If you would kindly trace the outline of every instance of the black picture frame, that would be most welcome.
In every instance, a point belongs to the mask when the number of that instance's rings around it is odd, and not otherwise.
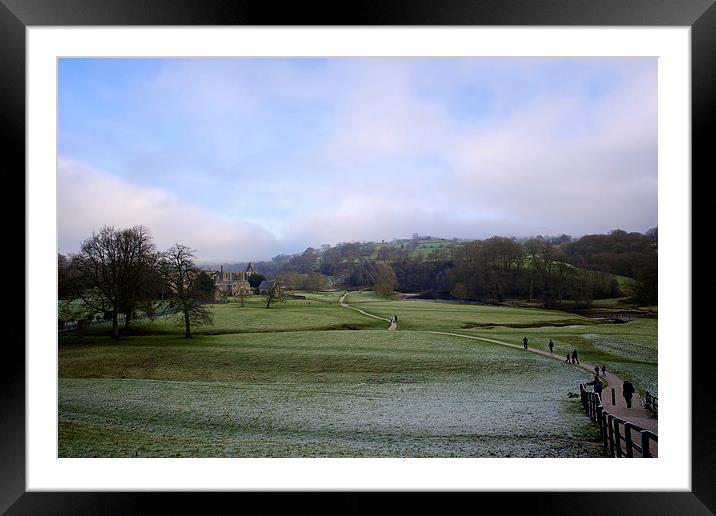
[[[692,41],[692,177],[714,169],[710,137],[716,124],[716,13],[715,0],[441,0],[389,0],[348,4],[292,3],[278,7],[268,2],[205,0],[0,0],[0,115],[5,166],[5,187],[25,193],[25,110],[25,31],[28,26],[146,25],[408,25],[690,26]],[[196,493],[190,499],[185,493],[133,493],[25,492],[25,352],[19,342],[25,340],[23,326],[5,328],[0,373],[0,511],[9,514],[66,514],[147,512],[150,503],[160,502],[164,511],[188,512],[199,506],[206,510],[207,497],[226,499],[237,494]],[[692,363],[692,492],[583,492],[479,493],[479,505],[495,497],[504,510],[527,503],[531,514],[712,514],[716,509],[716,444],[715,405],[710,399],[710,364],[716,357],[713,345],[693,339],[691,355],[700,357]],[[12,195],[21,206],[3,201],[4,236],[16,249],[1,258],[11,289],[15,308],[27,274],[24,251],[25,227],[14,223],[19,209],[24,213],[24,195]],[[340,503],[340,512],[355,512],[373,506],[370,496],[360,497],[354,493],[322,506],[330,509]],[[261,500],[264,510],[284,500],[274,494],[269,501]],[[412,493],[411,503],[424,504],[424,493]],[[305,496],[296,494],[291,501],[299,507]],[[243,493],[242,505],[257,494]]]

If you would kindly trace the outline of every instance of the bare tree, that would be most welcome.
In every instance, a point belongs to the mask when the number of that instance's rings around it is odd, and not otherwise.
[[[119,311],[125,315],[125,322],[124,329],[128,331],[137,308],[142,308],[146,312],[153,313],[153,301],[160,295],[161,283],[157,268],[159,257],[147,229],[140,225],[131,229],[128,233],[128,238],[123,239],[122,246],[127,247],[124,251],[130,257],[131,263],[121,289],[122,293],[120,297]]]
[[[72,278],[73,269],[71,268],[70,263],[66,256],[58,253],[58,265],[57,269],[58,273],[58,300],[71,299],[76,298],[75,283],[76,278]]]
[[[285,296],[283,290],[279,281],[274,281],[270,288],[267,290],[266,297],[266,308],[268,309],[272,303],[285,301]]]
[[[392,295],[397,284],[398,284],[396,276],[394,271],[390,264],[386,263],[378,263],[374,283],[374,291],[379,295],[386,297],[388,297]]]
[[[111,314],[112,324],[112,338],[119,338],[118,317],[120,310],[128,310],[137,305],[141,284],[147,269],[152,267],[156,260],[153,243],[147,229],[141,226],[137,226],[127,229],[117,230],[113,227],[106,226],[82,243],[80,252],[71,256],[71,266],[76,273],[77,293],[86,306],[96,311]],[[131,318],[131,312],[126,317]]]
[[[194,264],[194,251],[183,245],[177,244],[164,253],[161,259],[159,270],[166,284],[168,292],[168,303],[166,307],[166,312],[180,317],[184,324],[186,338],[190,338],[192,325],[212,324],[212,312],[198,301],[198,292],[199,278],[202,271]]]
[[[466,288],[463,283],[455,283],[454,287],[450,293],[453,297],[461,301],[468,297],[468,293]]]
[[[317,292],[326,289],[328,286],[328,282],[326,277],[322,274],[314,272],[308,275],[304,283],[303,288],[308,291]]]

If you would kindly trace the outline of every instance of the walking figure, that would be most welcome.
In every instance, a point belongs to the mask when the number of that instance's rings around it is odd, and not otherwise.
[[[580,364],[579,363],[579,362],[576,349],[574,349],[572,353],[572,363]]]
[[[602,376],[606,377],[606,367],[604,364],[601,366]]]
[[[570,354],[568,351],[567,353],[565,362],[569,363],[570,361]]]
[[[625,380],[623,386],[623,395],[626,402],[628,408],[631,408],[632,396],[635,391],[634,386],[627,380]]]
[[[552,339],[550,339],[549,344],[548,343],[550,352],[551,354],[553,351],[553,347],[554,345]]]
[[[593,382],[589,382],[585,385],[592,385],[593,387],[593,391],[601,396],[602,391],[603,387],[603,383],[601,381],[598,376],[595,376]]]
[[[598,365],[597,364],[594,368],[595,372],[595,374],[598,378],[599,374],[600,369]]]
[[[523,345],[525,350],[529,349],[528,348],[528,341],[527,337],[524,337],[523,340]]]
[[[397,324],[398,317],[399,316],[395,315],[393,317],[395,323]]]

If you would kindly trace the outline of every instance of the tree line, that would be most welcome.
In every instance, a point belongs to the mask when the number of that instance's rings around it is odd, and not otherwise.
[[[194,251],[185,245],[179,243],[164,251],[158,251],[147,228],[140,226],[122,229],[106,226],[82,242],[79,252],[66,256],[58,255],[58,298],[66,302],[67,307],[73,306],[78,318],[90,318],[99,311],[112,325],[111,337],[117,339],[120,334],[119,322],[120,314],[124,316],[124,332],[128,332],[137,311],[142,311],[149,316],[164,315],[172,316],[183,324],[185,337],[191,337],[193,325],[210,324],[213,316],[210,311],[202,302],[213,299],[214,282],[196,265]]]
[[[348,288],[372,287],[386,293],[396,290],[406,292],[432,292],[467,300],[500,301],[517,298],[540,302],[547,306],[559,305],[567,299],[578,305],[588,305],[593,299],[631,296],[634,303],[648,305],[657,304],[658,288],[657,227],[643,233],[615,230],[607,234],[587,235],[575,240],[570,235],[544,236],[522,239],[495,236],[486,240],[464,241],[415,236],[409,239],[389,243],[359,242],[340,243],[334,246],[325,245],[318,249],[310,247],[300,254],[275,256],[270,262],[258,262],[256,268],[270,276],[280,278],[296,288],[310,290],[325,288],[328,277]],[[437,242],[431,252],[420,254],[414,252],[423,241]],[[625,292],[616,275],[633,279],[631,290]]]
[[[336,286],[347,288],[373,288],[378,294],[389,297],[396,291],[435,293],[436,297],[449,296],[456,299],[495,302],[516,299],[541,302],[545,307],[558,306],[568,299],[578,306],[589,305],[593,299],[625,296],[616,275],[632,278],[632,300],[641,305],[655,305],[658,298],[658,230],[654,228],[643,234],[616,230],[604,235],[588,235],[578,239],[563,235],[556,237],[537,237],[520,240],[498,236],[472,241],[442,240],[427,254],[414,253],[421,241],[421,237],[386,244],[348,242],[316,249],[311,247],[294,255],[280,255],[268,262],[255,262],[259,274],[248,278],[252,288],[265,278],[277,280],[267,297],[267,308],[285,298],[282,288],[317,292]],[[77,314],[76,319],[102,314],[103,319],[112,323],[112,337],[117,339],[122,331],[128,333],[138,311],[148,316],[168,315],[183,325],[185,336],[191,336],[192,326],[211,323],[211,313],[203,303],[214,300],[214,281],[196,265],[194,250],[180,243],[158,252],[147,227],[135,226],[127,229],[104,227],[82,243],[79,252],[66,256],[58,255],[58,292],[62,310]],[[120,314],[124,327],[120,329]]]
[[[454,265],[448,274],[452,297],[459,299],[474,299],[502,301],[506,299],[526,299],[530,301],[539,300],[547,307],[561,305],[564,300],[572,300],[578,305],[588,305],[594,298],[610,298],[623,296],[617,278],[611,274],[578,268],[564,261],[560,249],[543,238],[531,238],[523,244],[504,237],[493,237],[486,240],[465,244],[454,257]]]

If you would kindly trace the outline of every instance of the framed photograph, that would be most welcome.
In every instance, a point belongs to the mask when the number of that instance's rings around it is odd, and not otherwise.
[[[716,508],[713,415],[706,370],[713,354],[708,345],[691,340],[691,169],[707,167],[707,129],[712,125],[716,10],[710,1],[594,3],[451,2],[449,8],[398,2],[369,7],[350,17],[306,9],[276,12],[244,4],[150,2],[141,10],[119,2],[0,0],[2,95],[8,156],[16,156],[22,207],[6,203],[6,221],[25,211],[25,256],[8,255],[6,265],[25,272],[25,348],[7,346],[7,373],[3,376],[0,510],[9,514],[95,512],[99,504],[132,513],[160,492],[343,491],[461,491],[531,504],[541,513],[571,514],[577,504],[595,512],[709,514]]]

